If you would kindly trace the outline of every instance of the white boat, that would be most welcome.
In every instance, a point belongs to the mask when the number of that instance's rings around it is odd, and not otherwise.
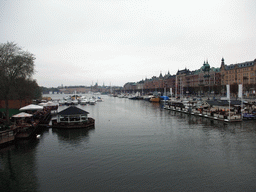
[[[80,102],[81,105],[85,105],[89,102],[88,101],[85,97],[85,99],[82,99]]]
[[[59,105],[65,105],[66,103],[66,101],[64,100],[60,100],[59,103]]]
[[[69,99],[65,101],[65,105],[71,105],[72,104],[72,100],[70,99]]]
[[[124,94],[120,94],[119,93],[118,98],[124,98]]]
[[[96,100],[92,98],[89,99],[89,104],[91,105],[95,105],[96,104]]]
[[[71,96],[69,95],[67,96],[62,99],[67,100],[71,99]]]
[[[96,102],[102,102],[103,101],[101,97],[98,96],[96,99]]]
[[[71,104],[76,105],[78,104],[78,101],[79,100],[75,99],[71,101]]]

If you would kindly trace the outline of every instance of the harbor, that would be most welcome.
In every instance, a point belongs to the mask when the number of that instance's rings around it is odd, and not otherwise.
[[[81,109],[85,106],[90,105],[94,106],[96,103],[100,103],[104,100],[100,94],[79,95],[75,93],[76,94],[61,95],[50,95],[46,97],[41,101],[37,101],[39,105],[32,104],[21,108],[20,111],[30,112],[28,113],[22,112],[12,117],[13,121],[10,127],[6,129],[1,128],[0,135],[0,146],[4,146],[19,139],[26,139],[35,138],[42,127],[48,127],[62,129],[76,129],[80,128],[85,129],[95,129],[95,119],[87,116],[88,112]],[[161,93],[149,95],[142,95],[138,92],[135,94],[128,94],[110,95],[107,97],[114,97],[119,99],[138,100],[142,102],[157,103],[161,105],[163,109],[185,114],[191,116],[196,116],[201,118],[205,118],[216,121],[221,121],[227,123],[237,123],[249,120],[256,120],[256,106],[254,100],[229,99],[225,98],[214,99],[197,97],[175,97],[161,96]],[[63,111],[58,111],[59,108],[65,107]]]
[[[105,101],[90,105],[75,105],[88,112],[95,120],[95,129],[59,129],[48,127],[40,131],[41,138],[33,140],[20,140],[15,144],[0,150],[0,175],[2,179],[1,188],[11,191],[21,191],[25,190],[32,191],[71,191],[75,188],[79,191],[111,191],[115,190],[124,191],[167,191],[171,189],[175,191],[239,191],[253,191],[256,187],[255,176],[255,142],[256,130],[255,121],[243,121],[235,123],[227,123],[175,111],[164,109],[162,103],[154,103],[143,100],[133,100],[126,98],[111,97],[106,95],[101,98]],[[58,111],[66,110],[69,106],[64,105],[59,107]],[[52,99],[62,99],[62,95],[53,95]]]
[[[115,1],[79,1],[1,1],[0,88],[0,191],[39,192],[74,192],[113,192],[204,191],[256,191],[256,141],[256,88],[255,13],[256,1]]]

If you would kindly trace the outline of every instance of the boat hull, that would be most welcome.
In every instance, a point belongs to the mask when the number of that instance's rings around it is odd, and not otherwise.
[[[160,102],[160,98],[158,97],[154,97],[156,98],[152,98],[151,97],[150,102],[155,102],[159,103]]]
[[[15,130],[7,129],[9,130],[1,131],[0,134],[0,146],[4,146],[5,144],[12,143],[15,139]]]
[[[15,136],[15,139],[29,139],[34,136],[36,135],[38,129],[38,125],[33,126],[19,128],[18,127],[17,132]]]

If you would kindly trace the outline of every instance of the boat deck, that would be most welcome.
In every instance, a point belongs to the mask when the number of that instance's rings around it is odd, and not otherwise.
[[[214,113],[212,113],[209,111],[204,111],[204,112],[197,110],[188,110],[184,108],[183,108],[168,106],[163,107],[168,110],[170,110],[178,112],[185,113],[191,115],[207,118],[211,119],[216,120],[227,122],[241,122],[242,120],[241,115],[237,115],[232,114],[230,117],[227,115],[223,115],[212,112]]]

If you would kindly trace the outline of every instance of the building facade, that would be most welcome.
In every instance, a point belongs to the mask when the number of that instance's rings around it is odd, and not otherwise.
[[[237,86],[236,84],[243,84],[248,90],[256,88],[256,60],[237,64],[226,65],[224,62],[224,58],[222,58],[220,68],[210,67],[209,61],[205,61],[200,69],[192,71],[186,68],[178,71],[175,75],[172,75],[168,72],[164,77],[160,71],[159,77],[153,76],[152,78],[143,80],[137,83],[128,83],[124,85],[124,90],[129,91],[139,91],[143,90],[143,93],[147,93],[156,91],[163,93],[167,90],[167,93],[171,88],[173,94],[180,95],[191,94],[195,95],[208,94],[225,94],[225,86],[226,84]]]
[[[243,62],[243,63],[234,64],[226,65],[224,61],[224,58],[222,58],[220,70],[221,70],[221,84],[223,85],[230,84],[228,85],[237,84],[244,84],[242,85],[250,84],[252,85],[256,83],[256,59],[252,61]]]

